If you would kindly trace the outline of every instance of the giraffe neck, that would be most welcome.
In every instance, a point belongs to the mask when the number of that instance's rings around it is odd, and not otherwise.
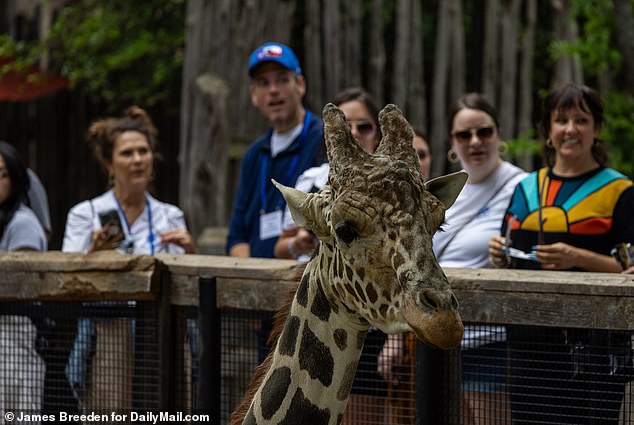
[[[290,312],[274,351],[272,362],[253,400],[243,423],[248,424],[289,424],[307,423],[336,425],[340,423],[345,409],[368,327],[356,319],[343,307],[334,302],[329,301],[324,291],[326,275],[318,268],[319,258],[315,258],[307,266],[293,301]]]

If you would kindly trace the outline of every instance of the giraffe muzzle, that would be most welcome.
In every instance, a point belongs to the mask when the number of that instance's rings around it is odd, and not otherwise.
[[[403,311],[403,315],[405,319],[420,340],[442,349],[452,349],[457,347],[462,339],[464,331],[464,327],[457,308],[457,301],[452,293],[438,293],[432,290],[427,290],[420,293],[418,303],[413,298],[407,297]]]

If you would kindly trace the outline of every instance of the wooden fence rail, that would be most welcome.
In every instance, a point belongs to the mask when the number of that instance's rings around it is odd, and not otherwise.
[[[217,256],[160,254],[155,257],[117,254],[111,251],[84,255],[57,252],[37,253],[14,252],[0,254],[0,300],[39,300],[78,301],[90,299],[107,300],[157,300],[168,292],[170,304],[181,306],[198,306],[198,277],[212,277],[217,279],[218,308],[237,308],[253,310],[276,310],[301,277],[305,265],[291,260],[245,259]],[[634,275],[569,272],[482,269],[445,269],[446,274],[460,302],[460,311],[464,321],[484,323],[531,324],[549,326],[567,326],[610,329],[634,330]],[[169,281],[169,291],[160,291],[160,281]]]

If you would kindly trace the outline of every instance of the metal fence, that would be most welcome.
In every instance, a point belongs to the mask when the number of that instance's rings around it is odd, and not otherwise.
[[[239,260],[222,257],[188,256],[150,256],[51,254],[0,254],[0,411],[38,415],[75,415],[69,423],[90,423],[89,413],[104,415],[100,422],[153,423],[149,413],[199,414],[208,416],[190,417],[224,425],[242,397],[255,370],[267,352],[266,335],[276,309],[296,283],[303,267],[292,261]],[[572,273],[529,273],[463,270],[446,270],[459,299],[466,330],[461,348],[447,353],[415,342],[411,335],[403,338],[404,355],[394,369],[399,382],[387,385],[374,371],[385,337],[379,333],[370,332],[343,424],[499,424],[634,424],[631,414],[631,332],[634,328],[634,279],[628,276]]]

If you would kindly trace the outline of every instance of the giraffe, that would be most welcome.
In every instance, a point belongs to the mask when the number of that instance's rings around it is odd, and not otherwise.
[[[327,186],[321,192],[308,194],[273,182],[284,195],[296,223],[311,230],[321,242],[316,254],[307,265],[292,301],[277,318],[283,325],[275,347],[256,372],[247,395],[232,417],[230,423],[250,425],[275,424],[339,424],[342,420],[367,331],[373,325],[387,333],[413,331],[422,340],[445,350],[457,346],[463,336],[463,326],[458,311],[458,302],[433,254],[431,247],[432,236],[444,219],[444,212],[454,201],[467,179],[466,173],[460,172],[424,182],[411,143],[413,135],[411,128],[396,106],[388,105],[378,114],[383,139],[374,155],[367,154],[355,143],[343,114],[335,105],[327,104],[323,112],[327,152],[331,167]]]

